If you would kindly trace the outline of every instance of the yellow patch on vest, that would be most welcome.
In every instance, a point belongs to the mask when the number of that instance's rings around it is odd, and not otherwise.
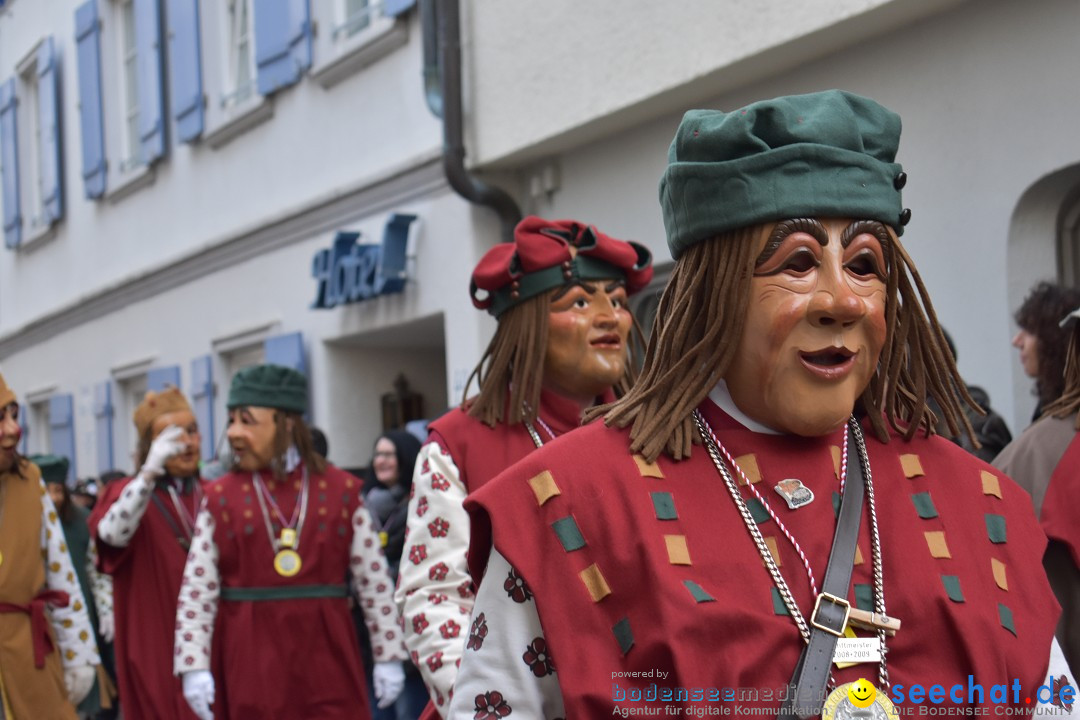
[[[1005,564],[993,557],[991,560],[993,576],[997,585],[1003,590],[1008,591],[1007,575]]]
[[[634,454],[633,459],[638,469],[639,473],[642,477],[649,477],[662,479],[664,475],[656,462],[650,463],[640,454]]]
[[[538,505],[542,506],[548,499],[562,494],[549,470],[545,470],[529,479],[528,482],[536,498]]]
[[[925,475],[918,454],[904,454],[899,457],[904,474],[908,478],[920,477]]]
[[[665,535],[664,538],[670,563],[674,565],[691,565],[691,562],[685,535]]]
[[[940,531],[927,531],[924,534],[931,556],[935,558],[950,558],[952,557],[947,545],[944,532]]]
[[[991,472],[983,470],[981,471],[982,489],[984,495],[993,495],[1002,500],[999,478]]]
[[[755,454],[748,454],[734,458],[736,463],[742,471],[751,484],[758,484],[761,480],[761,475],[756,458]],[[741,476],[736,478],[738,485],[742,486],[746,485]]]
[[[579,576],[586,588],[593,602],[599,602],[612,593],[603,575],[595,563],[580,572]]]

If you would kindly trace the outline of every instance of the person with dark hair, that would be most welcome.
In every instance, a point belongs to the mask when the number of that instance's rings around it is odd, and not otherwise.
[[[1063,392],[1057,399],[1046,406],[1040,418],[1030,426],[993,461],[995,466],[1012,477],[1031,495],[1035,511],[1049,540],[1043,562],[1062,611],[1056,633],[1071,667],[1080,666],[1080,537],[1080,526],[1075,517],[1075,509],[1080,501],[1080,306],[1061,320],[1061,326],[1069,335],[1065,364]]]
[[[315,453],[324,459],[328,459],[328,441],[324,432],[318,428],[313,426],[310,428],[312,443],[312,447]]]
[[[172,674],[173,628],[184,563],[192,541],[195,516],[202,501],[204,484],[199,472],[201,437],[197,421],[187,400],[177,387],[169,387],[160,392],[148,391],[132,415],[137,441],[136,461],[139,471],[132,477],[104,484],[100,499],[89,517],[89,528],[97,549],[97,567],[112,578],[114,635],[110,638],[107,619],[103,635],[114,642],[117,678],[125,720],[195,720],[183,696],[181,683]]]
[[[366,473],[361,493],[386,556],[390,581],[396,585],[407,526],[408,507],[413,481],[413,470],[421,445],[420,440],[406,430],[390,430],[381,434],[374,445],[372,461]],[[406,682],[405,688],[392,707],[373,709],[373,720],[416,720],[428,702],[428,692],[419,671],[410,661],[405,664]]]
[[[936,431],[977,457],[990,463],[1013,438],[1003,418],[991,408],[989,395],[982,387],[965,384],[965,389],[977,406],[966,405],[961,406],[972,429],[971,435],[965,432],[954,434],[950,433],[941,416],[940,410],[932,400],[927,404],[939,419]],[[954,361],[958,358],[955,344],[949,333],[942,327],[942,332]]]
[[[22,433],[18,418],[20,408],[15,394],[0,376],[0,558],[0,715],[8,720],[76,720],[75,706],[84,700],[93,687],[100,661],[88,612],[88,604],[79,585],[56,510],[42,480],[40,469],[17,452]]]
[[[103,582],[94,564],[95,553],[88,526],[89,510],[73,501],[71,491],[66,484],[70,463],[66,457],[54,455],[34,455],[29,458],[40,469],[45,486],[59,518],[67,548],[70,554],[82,593],[87,602],[87,609],[103,665],[90,692],[76,708],[82,717],[103,719],[116,717],[117,710],[113,702],[116,695],[113,679],[112,645],[103,636],[99,603],[102,586],[112,586]],[[105,608],[111,621],[111,597],[108,597]]]
[[[659,702],[702,713],[739,701],[745,712],[790,718],[819,716],[833,682],[840,698],[857,679],[876,677],[880,693],[905,697],[913,682],[968,687],[971,680],[1020,688],[1007,702],[1016,713],[1052,675],[1073,683],[1052,639],[1057,608],[1039,561],[1045,541],[1021,488],[935,432],[926,399],[933,397],[950,432],[970,431],[961,408],[968,398],[916,268],[898,239],[911,215],[900,203],[906,177],[896,160],[901,118],[870,99],[834,90],[762,101],[729,112],[687,111],[672,142],[659,196],[675,268],[661,298],[641,375],[625,397],[590,414],[602,418],[537,451],[475,492],[466,503],[472,519],[471,569],[481,582],[449,717],[605,717],[645,707],[625,700],[655,692]],[[723,689],[759,689],[751,698],[722,696]],[[990,711],[992,697],[963,698]]]
[[[1064,390],[1065,361],[1069,336],[1068,331],[1060,326],[1061,318],[1080,305],[1080,288],[1068,287],[1049,282],[1040,282],[1030,292],[1014,315],[1014,319],[1019,328],[1011,343],[1019,350],[1021,364],[1026,374],[1036,380],[1033,392],[1037,398],[1037,404],[1032,420],[1037,420],[1042,414],[1045,407],[1059,398]]]
[[[199,719],[240,720],[274,717],[336,719],[370,718],[363,668],[348,606],[348,575],[368,621],[375,658],[373,693],[381,706],[392,705],[405,683],[402,661],[406,659],[386,570],[386,561],[361,496],[357,479],[323,460],[315,451],[303,416],[307,409],[307,380],[292,368],[268,364],[243,369],[233,377],[228,396],[229,425],[227,435],[232,454],[232,470],[207,486],[207,499],[196,519],[195,540],[186,562],[176,615],[175,672],[183,678],[184,696]]]
[[[413,498],[409,505],[407,562],[402,562],[396,599],[405,618],[406,643],[427,684],[432,702],[424,718],[445,716],[463,647],[461,632],[473,602],[474,584],[468,574],[469,518],[463,507],[464,498],[513,463],[579,425],[584,409],[615,399],[629,388],[635,374],[627,343],[633,323],[626,296],[645,287],[652,278],[651,253],[640,244],[617,240],[585,224],[569,220],[551,221],[530,215],[516,226],[514,243],[501,244],[488,251],[475,268],[469,290],[476,308],[491,312],[498,320],[497,330],[466,385],[462,404],[428,425],[430,434],[416,464]],[[478,382],[478,394],[469,398],[473,380]]]

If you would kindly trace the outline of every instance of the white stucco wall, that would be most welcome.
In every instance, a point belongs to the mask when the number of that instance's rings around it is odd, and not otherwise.
[[[681,0],[677,4],[642,0],[556,0],[540,3],[477,0],[467,4],[466,45],[470,52],[469,73],[472,82],[468,108],[474,143],[472,158],[478,165],[512,164],[526,158],[562,151],[583,141],[608,137],[620,130],[687,106],[688,102],[795,68],[799,65],[886,31],[894,32],[912,20],[946,9],[958,0],[806,0],[799,2],[756,2],[745,0]]]

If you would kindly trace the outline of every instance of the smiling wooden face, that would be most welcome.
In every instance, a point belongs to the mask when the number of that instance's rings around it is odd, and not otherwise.
[[[880,222],[844,219],[800,219],[781,222],[769,227],[752,277],[747,319],[734,359],[724,378],[738,408],[752,419],[778,431],[807,436],[826,435],[844,424],[873,375],[887,334],[885,318],[888,232]]]

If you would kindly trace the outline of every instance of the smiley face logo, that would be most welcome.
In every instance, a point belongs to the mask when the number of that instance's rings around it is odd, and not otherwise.
[[[858,708],[867,708],[873,703],[876,696],[876,690],[873,684],[862,678],[861,678],[848,688],[848,698],[852,705]]]

